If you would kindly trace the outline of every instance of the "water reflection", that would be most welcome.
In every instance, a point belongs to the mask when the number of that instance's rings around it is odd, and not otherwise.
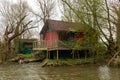
[[[111,78],[110,74],[111,76],[110,68],[106,65],[102,66],[100,66],[99,69],[99,76],[100,80],[110,80]]]
[[[29,63],[27,64],[12,64],[0,65],[0,80],[101,80],[99,79],[104,80],[120,80],[120,76],[119,78],[120,73],[120,69],[109,69],[109,68],[105,66],[99,67],[94,67],[89,65],[88,67],[88,65],[84,66],[70,66],[54,67],[44,67],[44,68],[40,66],[40,63]],[[104,79],[100,78],[100,74],[101,76],[103,72],[105,74],[108,76],[108,74],[111,79]]]

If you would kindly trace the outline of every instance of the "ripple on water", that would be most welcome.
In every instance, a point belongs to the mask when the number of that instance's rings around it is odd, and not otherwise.
[[[105,77],[105,74],[108,78],[110,76],[111,80],[120,80],[120,69],[111,69],[106,66],[102,66],[98,68],[99,67],[89,66],[69,66],[53,67],[44,67],[44,68],[40,66],[40,63],[30,63],[26,64],[17,64],[5,65],[1,65],[0,68],[0,80],[101,80],[98,78],[104,74]],[[103,80],[105,79],[103,79],[102,78],[100,79]],[[99,75],[99,77],[97,76]],[[109,80],[109,78],[107,79]],[[114,72],[116,73],[113,73]]]
[[[110,80],[111,79],[111,75],[110,68],[108,66],[104,65],[105,66],[100,66],[99,69],[99,76],[100,80]]]

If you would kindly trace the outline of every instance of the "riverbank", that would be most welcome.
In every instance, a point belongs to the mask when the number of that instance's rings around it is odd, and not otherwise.
[[[99,56],[95,58],[86,58],[72,59],[57,59],[59,60],[55,59],[51,59],[39,58],[37,57],[36,59],[35,55],[31,54],[19,54],[14,58],[9,60],[7,63],[9,63],[13,62],[22,64],[25,63],[40,62],[40,64],[42,67],[53,66],[53,67],[56,66],[68,66],[81,65],[85,65],[92,64],[93,66],[97,65],[95,66],[99,65],[98,66],[104,65],[108,65],[107,64],[109,60],[109,58],[107,58],[104,56]],[[112,67],[120,67],[120,63],[119,61],[117,65],[111,65],[113,66],[109,65]]]
[[[22,64],[24,63],[37,62],[42,62],[43,59],[41,58],[37,58],[32,54],[17,54],[16,57],[13,58],[9,60],[8,60],[7,64],[9,62],[14,62]]]
[[[81,65],[85,65],[92,64],[94,67],[94,65],[98,66],[107,65],[110,59],[109,57],[105,56],[99,56],[95,58],[86,58],[72,59],[57,59],[59,60],[53,59],[46,59],[40,64],[44,67],[49,66],[68,66]],[[113,63],[109,65],[111,67],[120,68],[120,61],[119,61],[117,62],[115,63],[117,64],[113,64]]]
[[[93,58],[88,58],[84,59],[58,59],[60,60],[52,59],[45,59],[41,64],[42,67],[51,66],[69,66],[80,65],[91,64],[102,65],[107,63],[103,62],[95,62]]]

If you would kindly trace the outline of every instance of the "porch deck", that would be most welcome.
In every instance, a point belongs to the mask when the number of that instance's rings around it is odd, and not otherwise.
[[[41,40],[43,41],[35,41],[33,44],[33,50],[42,51],[46,51],[47,55],[46,53],[46,58],[48,58],[49,60],[50,56],[50,52],[52,51],[56,51],[56,58],[58,61],[59,57],[59,52],[60,50],[67,51],[72,51],[73,52],[72,57],[72,58],[76,58],[75,57],[74,51],[79,50],[86,50],[90,48],[91,47],[84,47],[76,48],[71,44],[73,43],[69,44],[68,44],[64,42],[59,40],[55,41],[47,41]]]
[[[40,41],[35,41],[33,44],[33,50],[50,50],[48,51],[57,50],[72,50],[72,46],[71,48],[72,44],[71,46],[67,44],[62,41],[58,40],[59,41],[46,41],[42,40]]]

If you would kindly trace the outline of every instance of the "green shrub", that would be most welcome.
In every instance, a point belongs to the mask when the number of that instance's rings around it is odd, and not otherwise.
[[[104,60],[104,56],[97,56],[96,59],[96,61],[103,61]]]
[[[120,58],[117,63],[120,67]]]
[[[33,58],[35,57],[31,54],[23,54],[24,58],[28,59]]]

